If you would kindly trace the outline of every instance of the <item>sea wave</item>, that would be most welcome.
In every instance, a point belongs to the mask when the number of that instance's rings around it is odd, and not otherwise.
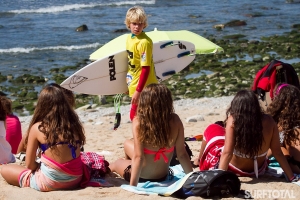
[[[40,14],[47,13],[54,13],[67,11],[72,10],[78,10],[83,9],[96,7],[103,6],[118,6],[127,5],[146,4],[155,4],[156,1],[155,0],[151,0],[149,1],[124,1],[116,2],[104,3],[100,3],[80,4],[74,4],[58,6],[53,6],[44,8],[32,9],[26,9],[12,10],[7,12],[10,13],[21,14],[26,13],[42,13]]]
[[[35,51],[53,50],[69,50],[69,51],[81,49],[95,48],[100,46],[102,44],[98,43],[92,43],[94,44],[80,45],[62,46],[53,46],[40,48],[36,47],[29,48],[17,47],[12,48],[8,49],[0,49],[0,54],[3,53],[29,53]]]

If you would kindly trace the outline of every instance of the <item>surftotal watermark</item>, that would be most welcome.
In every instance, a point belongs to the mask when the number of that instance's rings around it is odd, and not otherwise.
[[[293,190],[245,190],[244,197],[244,198],[249,199],[266,199],[264,198],[273,199],[288,199],[293,198],[295,199],[296,197]]]

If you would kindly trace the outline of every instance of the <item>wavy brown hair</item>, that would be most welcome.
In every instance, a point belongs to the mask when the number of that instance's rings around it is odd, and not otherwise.
[[[174,112],[172,95],[169,89],[165,85],[161,84],[150,84],[144,88],[140,95],[137,113],[137,117],[139,121],[139,138],[142,144],[148,144],[154,147],[159,147],[161,148],[166,147],[170,147],[172,142],[170,139],[170,120]]]
[[[290,146],[292,142],[295,143],[299,142],[299,131],[294,127],[300,127],[300,90],[296,87],[292,85],[286,85],[281,88],[280,91],[276,92],[275,96],[273,100],[270,104],[267,109],[267,113],[271,115],[277,124],[284,133],[285,143]],[[283,84],[279,84],[275,87],[275,91],[277,91],[277,88]]]
[[[254,92],[247,90],[242,90],[237,93],[232,101],[230,106],[226,112],[226,118],[225,123],[227,120],[230,114],[233,118],[234,122],[234,126],[233,128],[236,140],[235,147],[237,150],[251,158],[258,155],[259,150],[261,150],[262,144],[264,140],[263,137],[263,133],[262,118],[264,114],[260,105],[257,97]]]
[[[74,109],[75,106],[75,97],[73,92],[72,91],[62,87],[58,84],[56,83],[50,83],[49,85],[56,87],[61,88],[61,89],[63,92],[67,100]]]
[[[36,107],[31,121],[29,125],[28,132],[25,142],[27,145],[28,137],[29,133],[32,126],[36,123],[41,122],[38,128],[45,136],[47,145],[51,146],[54,148],[56,147],[55,143],[62,141],[68,142],[76,147],[76,140],[80,140],[84,145],[86,140],[83,127],[80,121],[78,116],[66,98],[61,87],[58,87],[50,84],[43,88],[43,89],[40,93]]]
[[[1,103],[6,114],[7,115],[12,114],[12,101],[8,98],[4,96],[1,96],[0,99],[0,103]]]

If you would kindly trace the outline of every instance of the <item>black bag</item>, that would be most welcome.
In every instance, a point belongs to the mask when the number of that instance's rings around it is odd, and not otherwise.
[[[172,159],[171,158],[170,166],[174,166],[181,163],[179,161],[177,158],[176,150],[174,147],[174,151]],[[191,150],[186,142],[185,143],[185,148],[190,158],[190,160],[193,155]]]
[[[220,170],[207,170],[205,171],[201,171],[193,172],[186,181],[180,189],[173,194],[176,196],[182,198],[186,198],[190,196],[199,196],[203,198],[222,197],[231,197],[239,195],[241,184],[239,178],[233,172]]]

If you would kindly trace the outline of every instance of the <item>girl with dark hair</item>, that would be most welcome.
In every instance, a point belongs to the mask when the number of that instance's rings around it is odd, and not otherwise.
[[[178,115],[174,113],[172,96],[170,90],[165,86],[161,84],[150,84],[143,89],[140,96],[138,105],[137,114],[134,118],[132,126],[133,132],[133,140],[126,140],[124,144],[124,149],[127,159],[120,159],[109,165],[111,171],[116,172],[122,176],[126,180],[130,182],[130,185],[136,186],[138,182],[153,181],[164,181],[170,173],[169,165],[173,155],[174,149],[176,149],[177,157],[184,170],[185,174],[193,171],[190,159],[185,149],[184,140],[184,130],[183,125]]]
[[[12,109],[12,102],[9,98],[5,97],[1,97],[0,99],[0,103],[1,103],[6,113],[6,139],[9,143],[11,146],[11,152],[14,154],[18,153],[17,152],[18,147],[22,138],[22,131],[21,124],[19,118],[15,115],[13,114]]]
[[[226,112],[225,128],[217,124],[210,125],[205,131],[199,157],[200,159],[200,170],[205,170],[217,168],[223,170],[228,170],[233,172],[240,176],[257,176],[264,173],[268,165],[267,158],[267,153],[269,148],[271,149],[275,157],[281,166],[290,181],[295,180],[295,178],[286,160],[281,151],[279,143],[279,136],[277,126],[271,116],[264,114],[257,98],[254,92],[246,90],[240,90],[235,96],[232,101],[230,106]]]
[[[281,83],[276,86],[274,90],[274,98],[267,108],[267,113],[271,115],[277,124],[279,132],[280,141],[281,147],[282,152],[286,157],[291,168],[294,173],[300,174],[300,91],[297,87],[285,83]]]
[[[31,120],[25,140],[26,154],[25,167],[18,165],[7,165],[2,167],[1,174],[8,183],[16,186],[25,187],[30,187],[40,191],[46,191],[66,189],[70,189],[78,187],[82,179],[83,173],[84,165],[80,157],[80,148],[86,141],[83,127],[77,115],[65,96],[61,88],[53,85],[47,85],[40,93],[34,113]],[[41,163],[36,162],[36,153],[38,148],[42,149]]]

